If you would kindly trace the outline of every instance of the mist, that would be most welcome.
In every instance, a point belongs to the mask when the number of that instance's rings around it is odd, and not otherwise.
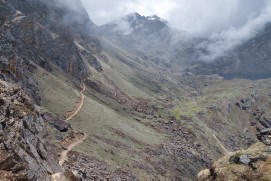
[[[225,1],[217,0],[147,0],[121,0],[117,1],[113,0],[81,0],[88,12],[90,19],[94,21],[97,25],[101,25],[119,19],[123,16],[130,13],[135,12],[146,16],[155,14],[168,21],[171,27],[187,32],[192,36],[208,38],[209,40],[198,45],[207,48],[209,55],[202,57],[206,60],[210,60],[222,55],[226,52],[231,49],[252,37],[263,28],[266,23],[271,20],[271,2],[268,0],[223,0]]]

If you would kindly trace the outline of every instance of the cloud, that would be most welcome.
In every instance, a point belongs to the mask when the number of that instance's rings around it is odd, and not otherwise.
[[[193,36],[210,38],[210,41],[202,43],[198,46],[205,46],[211,54],[205,57],[211,59],[216,57],[253,36],[267,22],[271,20],[271,0],[198,0],[117,0],[81,0],[86,8],[90,17],[98,26],[112,21],[118,19],[124,15],[134,12],[137,12],[144,15],[151,15],[155,14],[168,21],[170,26],[187,32]]]
[[[232,26],[241,26],[250,18],[259,15],[266,6],[268,0],[222,0],[179,0],[120,0],[82,0],[82,1],[89,13],[90,17],[96,24],[101,25],[117,19],[126,14],[137,12],[144,15],[151,15],[155,14],[169,21],[172,26],[182,30],[188,31],[192,34],[203,35],[209,34],[229,28]]]
[[[247,40],[254,36],[262,29],[263,29],[265,24],[271,20],[271,1],[267,2],[265,8],[258,15],[253,17],[249,17],[245,23],[243,25],[239,26],[231,26],[230,28],[223,30],[219,32],[213,32],[210,36],[208,42],[206,41],[199,45],[199,47],[207,47],[208,52],[209,50],[209,55],[201,57],[205,60],[212,60],[222,55],[233,48],[243,43]]]

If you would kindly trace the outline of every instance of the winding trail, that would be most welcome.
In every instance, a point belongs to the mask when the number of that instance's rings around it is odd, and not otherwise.
[[[83,133],[83,136],[79,138],[76,138],[76,141],[69,145],[67,149],[61,152],[59,159],[59,165],[62,167],[66,160],[67,162],[68,158],[67,156],[70,151],[76,146],[80,144],[87,138],[87,134]],[[64,121],[68,122],[69,121],[78,114],[84,104],[84,97],[85,99],[83,92],[84,92],[86,88],[84,82],[82,85],[82,88],[80,92],[80,99],[78,103],[76,105],[74,110],[72,114],[67,117]],[[54,181],[65,181],[67,180],[65,177],[63,172],[58,172],[60,173],[56,173],[51,176],[51,180]]]
[[[84,103],[84,97],[85,99],[83,92],[84,92],[86,88],[84,82],[82,85],[82,90],[80,92],[80,99],[78,105],[76,105],[74,110],[72,114],[65,119],[64,121],[68,122],[69,121],[75,116],[78,114],[82,107]]]
[[[59,165],[62,166],[68,159],[67,155],[73,148],[80,144],[87,138],[87,134],[83,133],[83,136],[75,139],[77,140],[75,141],[68,146],[68,148],[61,153],[59,159]],[[74,110],[71,115],[68,116],[64,121],[68,122],[73,118],[79,113],[81,109],[84,104],[84,100],[85,98],[84,94],[83,94],[86,88],[85,84],[83,83],[82,84],[80,94],[80,100],[76,104]],[[52,175],[51,178],[52,181],[65,181],[66,179],[63,172],[59,172]],[[90,77],[85,78],[83,81],[84,82],[85,80],[94,78],[95,77],[99,75],[103,75],[104,74],[112,71],[116,69],[112,68],[110,69],[103,71],[105,72],[95,74]],[[128,65],[124,65],[122,68],[126,67]]]
[[[67,154],[76,146],[83,142],[87,137],[87,134],[83,133],[83,137],[79,138],[76,138],[76,141],[69,145],[67,149],[62,152],[60,156],[59,163],[62,166],[64,162],[68,160]],[[63,121],[69,122],[67,121],[69,121],[78,114],[84,104],[84,97],[85,99],[83,92],[85,91],[86,87],[84,83],[82,84],[82,88],[80,92],[80,98],[79,102],[75,107],[74,112]]]
[[[75,142],[68,146],[67,150],[63,151],[60,156],[59,163],[60,166],[63,166],[64,162],[69,159],[67,157],[68,152],[69,152],[76,146],[80,144],[87,138],[87,134],[84,134],[83,137],[79,138],[77,138]]]

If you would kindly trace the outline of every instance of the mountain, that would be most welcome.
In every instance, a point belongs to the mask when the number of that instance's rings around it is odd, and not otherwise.
[[[100,27],[104,35],[119,45],[133,50],[136,54],[147,61],[151,61],[159,65],[170,67],[178,67],[178,69],[186,69],[197,74],[219,74],[227,78],[239,77],[256,79],[270,77],[270,57],[268,49],[270,38],[270,23],[266,24],[265,28],[248,40],[241,44],[229,50],[222,55],[214,59],[207,60],[203,60],[203,56],[208,56],[211,52],[206,48],[214,42],[207,38],[193,37],[186,33],[175,29],[169,26],[167,22],[156,16],[142,16],[137,13],[132,13],[118,20]]]
[[[210,166],[213,161],[228,153],[247,148],[259,141],[268,142],[268,136],[257,136],[266,129],[270,129],[270,79],[258,80],[237,79],[226,81],[215,72],[223,75],[224,70],[236,71],[227,64],[216,67],[216,63],[206,65],[197,61],[201,53],[209,53],[196,46],[207,39],[189,37],[185,32],[175,30],[169,26],[167,22],[156,16],[143,16],[136,13],[130,14],[117,21],[98,27],[90,20],[80,0],[56,1],[31,0],[27,1],[9,0],[11,1],[0,1],[0,35],[0,137],[1,141],[0,156],[0,179],[13,180],[161,180],[194,180],[199,171]],[[268,34],[264,31],[261,41]],[[258,48],[265,52],[263,46]]]
[[[270,23],[267,23],[264,29],[259,32],[255,36],[238,46],[233,49],[228,51],[225,55],[219,57],[212,61],[207,63],[199,62],[198,63],[194,71],[199,74],[208,74],[217,73],[226,77],[227,78],[232,78],[236,77],[253,79],[268,78],[270,77],[270,70],[271,56],[268,50],[270,47],[270,32],[271,28]]]
[[[102,25],[100,28],[103,33],[108,36],[112,36],[125,45],[134,48],[147,46],[149,47],[153,43],[158,43],[160,44],[169,42],[171,37],[171,30],[166,21],[162,19],[155,15],[151,16],[143,16],[137,13],[133,13],[125,16],[118,20],[108,24]],[[140,43],[136,45],[132,43]]]
[[[103,35],[105,36],[110,40],[122,47],[131,51],[142,58],[146,60],[151,61],[159,65],[159,64],[169,66],[172,58],[170,52],[173,50],[175,42],[183,42],[187,37],[186,33],[172,28],[168,24],[168,22],[155,15],[151,16],[143,16],[137,13],[133,13],[127,15],[116,21],[103,25],[99,27]]]
[[[15,85],[0,81],[1,100],[0,98],[1,106],[0,110],[1,114],[0,134],[1,146],[0,150],[1,156],[1,164],[0,174],[1,180],[42,180],[50,174],[61,171],[61,167],[58,165],[55,145],[51,143],[46,124],[46,120],[42,118],[39,111],[34,106],[34,105],[27,95],[21,89]]]
[[[96,37],[89,34],[91,29],[95,29],[95,25],[89,20],[87,14],[81,4],[81,10],[70,10],[60,5],[55,7],[53,4],[58,4],[57,1],[50,1],[46,2],[33,0],[35,1],[24,1],[20,2],[16,1],[1,2],[1,50],[2,54],[1,59],[1,70],[12,75],[4,79],[12,78],[15,82],[19,82],[38,104],[40,104],[40,97],[38,96],[37,83],[34,76],[29,75],[36,70],[34,63],[44,68],[48,71],[52,71],[54,65],[59,69],[70,72],[70,74],[78,78],[83,77],[87,75],[86,69],[83,62],[83,58],[77,48],[80,42],[82,44],[87,43],[90,47],[90,51],[85,52],[85,56],[89,58],[89,62],[98,72],[102,69],[100,64],[92,54],[100,54],[101,47]],[[75,41],[75,36],[78,40],[78,42]],[[80,29],[76,28],[80,25]]]

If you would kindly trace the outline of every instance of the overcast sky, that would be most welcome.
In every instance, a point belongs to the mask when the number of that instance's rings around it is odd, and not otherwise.
[[[137,12],[143,15],[151,15],[155,14],[168,21],[169,21],[170,25],[179,29],[187,31],[193,34],[208,34],[220,31],[234,27],[238,28],[243,26],[258,16],[270,10],[270,8],[271,0],[82,0],[83,3],[88,11],[90,17],[98,26],[116,19],[126,14],[133,12]]]
[[[209,57],[205,59],[213,59],[254,36],[258,31],[264,27],[265,23],[271,21],[271,0],[81,0],[87,10],[91,20],[100,25],[110,22],[132,12],[137,12],[142,15],[153,15],[155,14],[168,21],[170,26],[174,27],[181,30],[186,31],[192,36],[203,37],[208,37],[212,44],[208,41],[200,46],[206,47],[211,52]]]

